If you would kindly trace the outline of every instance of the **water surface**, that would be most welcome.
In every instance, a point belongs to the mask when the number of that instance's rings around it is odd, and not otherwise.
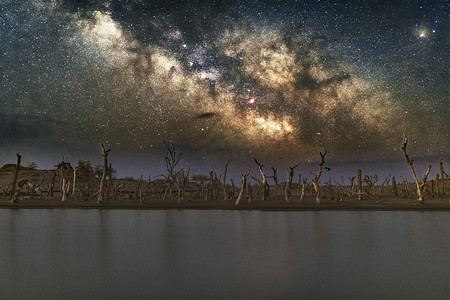
[[[303,211],[289,212],[170,210],[153,211],[149,210],[1,209],[0,214],[0,299],[230,299],[376,299],[450,299],[450,215],[446,212],[358,211]]]

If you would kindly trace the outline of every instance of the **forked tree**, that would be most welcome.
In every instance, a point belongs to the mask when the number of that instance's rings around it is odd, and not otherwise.
[[[321,157],[321,161],[318,166],[318,172],[316,173],[312,182],[315,193],[315,201],[318,205],[320,202],[320,192],[319,181],[321,176],[323,172],[327,172],[331,170],[330,168],[326,167],[324,167],[326,154],[329,153],[323,145],[324,149],[324,153],[320,152],[319,153]]]
[[[175,185],[177,189],[178,195],[178,202],[182,201],[181,200],[181,188],[179,182],[180,181],[176,179],[180,174],[181,170],[177,171],[176,172],[176,168],[181,159],[182,153],[177,154],[174,144],[170,142],[164,142],[164,144],[166,148],[166,154],[164,155],[164,159],[166,164],[167,176],[166,178],[168,179],[170,185],[169,188],[171,192],[172,190],[173,185]]]
[[[404,135],[404,138],[403,145],[401,148],[404,154],[407,163],[411,171],[416,187],[416,191],[417,199],[420,204],[424,204],[424,201],[422,193],[428,176],[431,170],[431,166],[430,164],[424,174],[422,181],[420,183],[417,177],[416,172],[414,168],[414,160],[410,159],[406,149],[408,143],[408,139],[406,135]]]
[[[290,167],[288,167],[287,174],[287,180],[285,188],[285,201],[288,201],[288,197],[290,196],[291,192],[292,180],[293,182],[294,169],[298,167],[301,163],[300,161],[299,163],[294,166]]]

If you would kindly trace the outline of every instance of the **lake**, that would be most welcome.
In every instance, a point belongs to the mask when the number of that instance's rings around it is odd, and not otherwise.
[[[448,212],[394,211],[290,211],[147,210],[42,209],[0,209],[0,299],[271,299],[450,299],[450,216]]]

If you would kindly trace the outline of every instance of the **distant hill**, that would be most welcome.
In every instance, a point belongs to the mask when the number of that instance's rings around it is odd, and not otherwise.
[[[0,169],[0,173],[7,173],[14,172],[16,169],[16,164],[4,164]],[[27,167],[21,166],[20,165],[19,170],[30,170]]]

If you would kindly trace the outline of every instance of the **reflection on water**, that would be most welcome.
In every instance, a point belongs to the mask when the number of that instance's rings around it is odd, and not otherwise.
[[[157,211],[122,210],[65,210],[53,209],[31,210],[4,210],[0,211],[0,273],[0,299],[188,299],[192,298],[229,299],[299,299],[359,299],[370,297],[378,299],[449,299],[450,259],[450,219],[447,212],[412,212],[316,211],[288,212],[165,210]]]

